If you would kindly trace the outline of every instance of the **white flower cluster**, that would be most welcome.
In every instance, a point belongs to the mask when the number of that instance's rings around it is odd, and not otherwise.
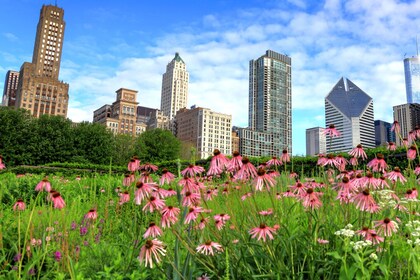
[[[350,245],[354,247],[352,248],[357,251],[359,251],[364,248],[370,246],[372,246],[372,242],[370,240],[366,240],[364,241],[350,242]]]
[[[407,198],[403,197],[405,198],[401,198],[401,201],[405,201],[406,203],[411,202],[412,202],[416,203],[420,201],[416,198]]]
[[[349,238],[354,236],[355,235],[355,231],[352,230],[353,226],[354,225],[348,224],[344,229],[340,229],[340,230],[335,232],[335,235],[340,236],[348,237]]]
[[[406,226],[410,231],[412,237],[415,237],[414,241],[410,239],[407,240],[407,243],[411,245],[414,244],[415,246],[419,246],[420,244],[420,221],[414,220],[416,221],[409,221],[406,225]]]
[[[372,192],[371,193],[378,196],[378,204],[380,207],[381,208],[394,208],[397,203],[397,202],[393,196],[394,192],[395,191],[383,189],[385,190],[380,190]]]
[[[371,253],[369,256],[369,258],[371,258],[373,260],[377,260],[378,258],[378,257],[375,253]]]

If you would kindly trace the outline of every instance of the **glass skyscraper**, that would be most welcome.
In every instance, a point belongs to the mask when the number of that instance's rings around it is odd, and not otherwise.
[[[420,60],[418,55],[413,57],[404,59],[404,63],[405,81],[406,89],[407,103],[420,103]]]

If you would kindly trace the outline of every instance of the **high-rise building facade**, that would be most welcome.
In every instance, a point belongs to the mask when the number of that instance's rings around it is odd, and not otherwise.
[[[365,148],[375,148],[375,138],[374,117],[373,102],[372,98],[348,79],[342,77],[325,98],[325,108],[326,128],[333,124],[337,130],[341,132],[341,137],[333,137],[331,140],[327,135],[327,152],[345,152],[350,150],[360,144]]]
[[[407,103],[420,103],[420,59],[418,55],[411,58],[404,58],[404,65],[405,81],[406,89]]]
[[[16,97],[16,93],[18,85],[19,77],[19,72],[11,70],[9,70],[6,75],[4,87],[2,105],[5,106],[9,106],[14,107],[15,105]]]
[[[325,154],[326,152],[326,137],[324,133],[324,128],[319,127],[316,127],[312,128],[306,129],[306,155],[308,156],[312,156],[320,154]]]
[[[32,63],[24,62],[20,70],[19,81],[16,96],[16,102],[15,107],[22,108],[29,110],[33,116],[38,117],[44,114],[54,115],[67,116],[69,95],[68,96],[69,85],[59,80],[59,75],[65,28],[64,15],[64,10],[56,6],[50,5],[44,5],[41,10],[37,30],[33,54]]]
[[[189,144],[196,149],[197,155],[199,158],[204,159],[213,155],[213,151],[217,149],[222,153],[228,155],[232,153],[231,149],[232,145],[232,119],[231,115],[214,112],[207,108],[193,106],[189,109],[184,108],[179,110],[175,118],[175,136],[184,143]]]
[[[387,145],[390,142],[394,142],[395,144],[396,140],[395,133],[391,131],[391,129],[392,125],[390,123],[380,120],[376,120],[374,121],[375,129],[375,143],[376,147],[383,145]]]
[[[121,88],[116,91],[116,101],[111,105],[107,104],[94,111],[93,120],[94,123],[101,123],[111,130],[115,134],[130,134],[134,136],[138,135],[145,131],[147,127],[147,123],[138,122],[137,117],[137,91],[129,89]]]
[[[401,138],[408,138],[409,132],[415,130],[417,126],[420,126],[420,104],[416,103],[409,104],[405,104],[399,105],[393,107],[393,114],[394,120],[400,124],[400,136],[396,135],[396,141],[397,145],[402,145]]]
[[[187,107],[188,97],[188,92],[189,74],[187,71],[185,62],[184,62],[177,52],[174,58],[166,67],[166,71],[163,75],[162,81],[161,100],[161,111],[171,120],[174,118],[178,110],[182,109]]]
[[[291,64],[291,59],[289,56],[280,54],[271,50],[267,50],[266,54],[255,60],[250,60],[249,77],[249,129],[252,130],[265,133],[273,133],[274,145],[276,148],[272,151],[271,156],[279,156],[276,151],[281,151],[286,148],[290,154],[292,151],[292,113]]]

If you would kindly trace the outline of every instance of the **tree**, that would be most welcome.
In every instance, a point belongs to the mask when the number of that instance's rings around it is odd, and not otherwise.
[[[136,137],[135,137],[130,134],[118,134],[114,136],[115,138],[115,148],[113,152],[113,157],[112,161],[114,165],[118,165],[122,166],[127,165],[132,156],[136,154]]]
[[[157,128],[158,129],[149,130],[140,134],[137,141],[136,150],[138,151],[138,155],[141,160],[148,162],[156,162],[172,160],[179,158],[180,154],[181,144],[180,142],[170,131]]]

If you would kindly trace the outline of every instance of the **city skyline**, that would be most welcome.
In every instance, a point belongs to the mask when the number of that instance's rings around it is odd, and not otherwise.
[[[57,5],[66,11],[66,31],[61,64],[60,79],[70,84],[68,117],[74,121],[91,121],[92,112],[100,106],[114,101],[114,89],[122,87],[138,90],[138,105],[159,108],[162,75],[168,62],[172,59],[175,52],[179,53],[188,66],[190,78],[188,107],[195,104],[215,111],[232,115],[233,125],[246,127],[248,118],[248,63],[269,48],[292,58],[293,154],[305,154],[305,130],[310,127],[325,126],[324,111],[324,99],[333,83],[343,76],[350,77],[374,99],[375,117],[392,123],[392,106],[406,103],[403,58],[415,55],[416,49],[415,41],[416,33],[411,27],[419,24],[420,2],[372,1],[324,1],[320,3],[309,1],[241,1],[239,2],[213,1],[185,1],[171,5],[169,1],[156,7],[149,3],[140,3],[136,1],[102,2],[100,6],[94,3],[78,1],[59,1]],[[20,1],[5,0],[0,29],[0,89],[8,69],[18,71],[23,61],[31,61],[33,46],[40,7],[49,2],[24,0]],[[25,21],[15,20],[17,10]]]

